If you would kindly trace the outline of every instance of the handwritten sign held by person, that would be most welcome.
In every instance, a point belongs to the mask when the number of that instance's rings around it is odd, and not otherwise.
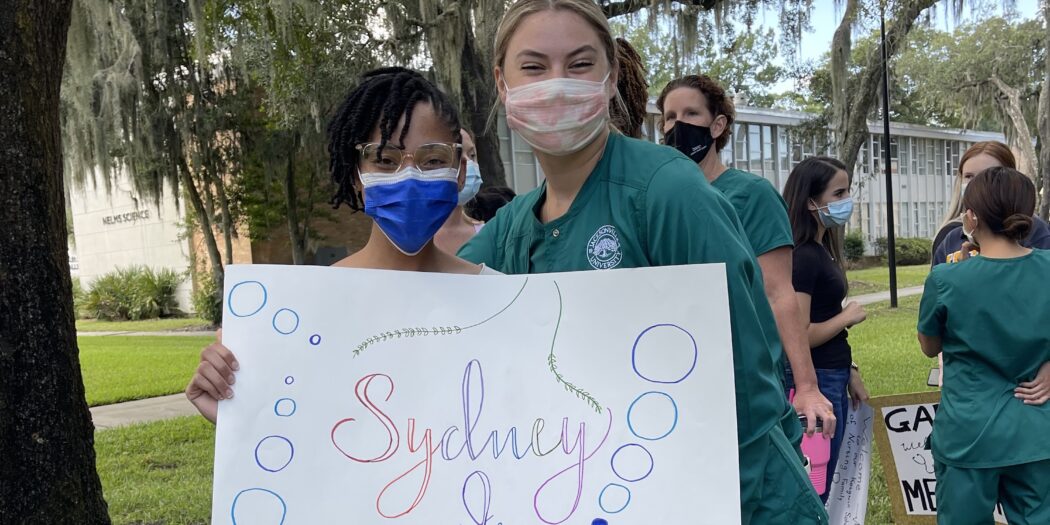
[[[861,405],[859,410],[854,410],[851,404],[848,408],[848,413],[845,423],[845,433],[827,504],[830,523],[845,525],[863,525],[866,517],[870,477],[870,468],[874,414],[872,408],[865,403]]]
[[[929,438],[932,430],[940,400],[939,391],[871,398],[871,402],[876,410],[876,440],[884,470],[895,522],[903,524],[935,524],[937,511],[935,495],[936,481],[932,451]],[[1001,507],[997,505],[994,517],[996,523],[1007,523]]]
[[[311,267],[237,266],[228,267],[223,341],[239,358],[234,398],[220,403],[216,441],[213,524],[401,523],[520,524],[601,523],[695,523],[739,523],[738,469],[731,336],[723,265],[706,265],[523,276],[471,276]]]

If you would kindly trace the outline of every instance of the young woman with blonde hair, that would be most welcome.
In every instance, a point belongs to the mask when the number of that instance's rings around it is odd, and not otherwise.
[[[519,0],[509,8],[498,30],[494,50],[496,82],[509,126],[531,145],[547,180],[537,189],[507,204],[460,252],[461,257],[509,273],[520,274],[707,263],[726,263],[734,353],[742,524],[827,524],[827,516],[807,477],[798,456],[778,423],[788,407],[771,345],[779,345],[775,322],[765,294],[761,273],[730,203],[697,174],[697,164],[670,148],[626,137],[611,128],[609,102],[618,103],[616,45],[601,9],[592,0]]]

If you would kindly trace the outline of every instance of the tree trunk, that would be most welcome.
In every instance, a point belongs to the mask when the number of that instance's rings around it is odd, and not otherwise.
[[[856,86],[851,86],[847,93],[852,95],[848,105],[845,128],[835,128],[836,149],[840,160],[847,166],[851,167],[855,166],[861,148],[869,138],[867,118],[879,96],[882,77],[882,61],[881,50],[876,46],[869,55],[860,75]],[[897,54],[922,11],[936,4],[938,0],[905,0],[886,25],[886,39],[887,55],[891,58]],[[844,84],[845,80],[840,78],[839,85]]]
[[[309,188],[307,198],[309,205],[304,211],[304,216],[302,220],[302,226],[301,235],[304,240],[304,246],[309,242],[310,230],[309,226],[313,217],[314,208],[316,204],[315,199],[315,190],[319,187],[318,179],[326,173],[326,169],[322,165],[320,161],[321,155],[314,156],[315,161],[314,169],[312,170],[308,184]]]
[[[298,206],[298,191],[295,179],[295,158],[298,140],[296,134],[289,145],[284,183],[288,229],[294,265],[305,265],[304,243],[299,231]]]
[[[478,46],[478,41],[493,42],[498,25],[490,22],[502,13],[502,7],[490,1],[481,7],[483,24],[479,24],[476,29],[471,24],[471,3],[463,1],[443,2],[432,1],[420,3],[420,11],[428,48],[434,63],[434,69],[438,83],[449,95],[460,110],[463,126],[474,132],[479,164],[485,186],[507,184],[500,152],[498,130],[488,126],[489,117],[496,101],[492,61]],[[481,31],[492,31],[483,35]],[[475,29],[480,32],[475,36]]]
[[[216,284],[216,296],[221,302],[224,280],[224,270],[211,219],[208,214],[200,193],[196,187],[188,165],[183,156],[179,155],[179,177],[196,214],[197,214],[200,228],[205,244],[212,270],[212,274]],[[181,150],[181,142],[177,142],[176,150]]]
[[[225,189],[225,183],[222,177],[213,172],[210,172],[217,197],[219,201],[222,214],[222,229],[224,238],[225,258],[226,264],[233,264],[233,248],[232,244],[233,234],[233,222],[228,194]]]
[[[833,128],[843,135],[841,140],[845,140],[845,135],[851,132],[848,126],[850,113],[850,101],[848,85],[848,66],[850,61],[852,49],[852,29],[855,22],[859,0],[848,0],[844,12],[843,17],[833,36],[830,53],[831,57],[832,111],[831,123]],[[864,136],[867,137],[867,130],[864,130]]]
[[[1044,79],[1042,85],[1038,107],[1038,120],[1037,124],[1039,141],[1038,168],[1038,180],[1041,191],[1041,195],[1038,214],[1043,218],[1050,220],[1050,49],[1046,49],[1045,54]],[[1043,8],[1044,26],[1046,30],[1045,41],[1045,47],[1050,48],[1050,0],[1043,0]]]
[[[476,45],[481,39],[494,40],[494,35],[480,35],[477,41],[472,33],[468,32],[463,47],[461,82],[464,120],[464,125],[474,131],[480,169],[484,186],[507,185],[505,172],[500,153],[500,144],[497,127],[488,125],[489,116],[496,104],[496,90],[491,59],[487,59]]]
[[[1033,144],[1034,140],[1025,117],[1021,104],[1020,91],[1004,83],[998,76],[994,76],[989,80],[999,93],[998,104],[1000,109],[1007,118],[1014,131],[1013,136],[1016,140],[1014,146],[1021,150],[1021,159],[1018,167],[1025,173],[1037,181],[1036,173],[1033,167],[1037,158]]]
[[[0,524],[110,524],[96,467],[91,416],[86,402],[76,340],[66,237],[59,111],[59,98],[72,0],[13,0],[0,10],[0,133],[0,295],[0,465]]]

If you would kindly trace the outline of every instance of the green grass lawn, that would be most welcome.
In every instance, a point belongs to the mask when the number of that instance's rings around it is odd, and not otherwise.
[[[860,270],[852,270],[847,272],[850,287],[849,294],[853,296],[879,292],[889,290],[889,275],[887,267],[876,267]],[[919,265],[915,266],[898,266],[897,274],[898,289],[903,288],[923,285],[930,269],[929,265]]]
[[[105,337],[78,337],[81,365],[88,403],[93,406],[177,393],[184,390],[198,362],[201,349],[214,340],[210,337],[103,336]]]
[[[99,473],[112,520],[115,525],[196,525],[209,523],[212,487],[214,427],[201,417],[189,417],[97,432],[95,446]]]
[[[184,418],[99,432],[96,436],[99,468],[114,525],[141,525],[145,524],[186,525],[208,523],[210,515],[214,428],[201,418]],[[922,355],[915,338],[915,326],[919,297],[901,299],[899,310],[891,310],[886,302],[868,306],[868,320],[851,330],[850,340],[870,393],[874,396],[924,391],[929,370],[936,362]],[[888,495],[877,450],[874,450],[867,520],[868,525],[892,524]],[[170,351],[179,358],[170,361],[185,359],[187,364],[170,367],[171,376],[181,378],[171,384],[180,391],[193,368],[200,347],[209,341],[203,340],[189,345],[184,356],[177,348]],[[177,338],[81,338],[81,345],[88,339],[112,340],[116,339],[159,340],[157,344]]]
[[[920,297],[901,298],[897,310],[890,309],[887,301],[867,306],[868,319],[851,330],[849,338],[855,360],[860,367],[868,390],[872,397],[934,390],[926,386],[929,370],[936,365],[936,360],[925,357],[920,350],[916,337],[916,322]],[[878,452],[873,445],[872,474],[870,482],[868,510],[866,523],[870,525],[893,524],[886,484]]]
[[[148,332],[198,329],[199,330],[210,330],[214,328],[209,322],[198,318],[165,318],[136,321],[104,321],[89,319],[81,319],[76,321],[76,328],[78,332],[125,331]]]

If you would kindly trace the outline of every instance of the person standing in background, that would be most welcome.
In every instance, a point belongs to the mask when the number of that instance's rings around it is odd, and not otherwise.
[[[806,416],[807,432],[812,436],[818,419],[822,420],[822,430],[829,437],[834,434],[838,418],[831,403],[820,391],[805,332],[807,320],[802,316],[792,283],[792,257],[794,241],[785,202],[775,188],[764,178],[736,169],[729,169],[722,163],[720,154],[729,141],[735,116],[733,103],[719,84],[705,75],[689,75],[671,81],[660,94],[656,104],[661,116],[665,143],[683,153],[697,164],[703,176],[729,199],[742,223],[750,246],[757,257],[765,284],[765,293],[775,317],[774,325],[783,346],[773,346],[776,362],[782,362],[785,353],[793,375],[794,409],[786,411],[782,422],[786,434],[795,444],[802,440],[798,416]]]
[[[513,200],[516,196],[514,190],[505,186],[490,186],[480,190],[477,195],[463,206],[465,214],[472,219],[481,223],[482,225],[492,220],[495,216],[498,210]]]
[[[1043,293],[1050,270],[1050,251],[1027,248],[1021,243],[1032,231],[1036,189],[1028,177],[1010,168],[993,167],[972,178],[962,199],[962,226],[971,242],[981,247],[981,253],[960,263],[935,267],[927,278],[919,309],[918,338],[923,353],[929,357],[944,355],[946,378],[930,441],[935,461],[937,520],[942,525],[973,525],[989,523],[997,501],[1002,504],[1007,520],[1014,525],[1050,524],[1050,450],[1045,441],[1050,432],[1050,405],[1046,405],[1050,376],[1050,294]]]
[[[785,186],[784,196],[787,201],[795,244],[792,281],[802,313],[809,322],[807,336],[820,390],[833,404],[836,417],[843,422],[851,397],[855,408],[869,398],[857,365],[853,363],[847,329],[867,319],[865,309],[855,301],[841,306],[847,297],[848,285],[844,265],[844,251],[836,231],[844,227],[852,213],[849,176],[845,165],[839,160],[828,157],[810,157],[799,163],[792,171]],[[839,425],[831,439],[828,472],[834,472],[846,425]],[[834,476],[828,476],[826,489],[822,497],[826,502]]]
[[[996,167],[1017,168],[1014,155],[1006,145],[995,141],[985,141],[974,144],[964,152],[961,158],[950,205],[943,224],[934,239],[933,244],[932,266],[941,265],[951,260],[963,260],[969,257],[971,251],[978,248],[967,242],[963,234],[961,218],[962,210],[962,199],[969,182],[977,174],[989,168]],[[1024,246],[1050,250],[1050,229],[1045,221],[1035,216],[1031,233],[1021,242]]]
[[[477,161],[477,151],[473,137],[468,130],[462,129],[461,133],[463,148],[463,162],[465,166],[465,179],[464,184],[458,195],[457,205],[445,222],[434,236],[434,242],[436,246],[447,253],[454,254],[472,237],[480,230],[483,222],[472,218],[465,213],[464,206],[474,198],[478,192],[482,182],[479,165]]]
[[[613,102],[610,106],[611,122],[624,135],[634,138],[643,138],[643,127],[647,114],[648,101],[649,97],[648,90],[647,72],[640,55],[627,40],[621,37],[616,37],[616,43],[619,72],[617,83],[617,90],[622,98],[622,103]]]

